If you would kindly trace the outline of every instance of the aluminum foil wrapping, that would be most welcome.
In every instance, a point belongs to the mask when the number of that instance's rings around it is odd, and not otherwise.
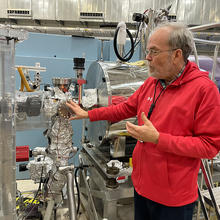
[[[58,116],[54,116],[52,119],[51,129],[48,129],[46,136],[50,139],[50,144],[48,147],[48,156],[50,156],[54,161],[57,166],[63,166],[68,165],[69,156],[73,149],[72,142],[72,137],[73,133],[72,126],[69,121],[63,118]]]
[[[71,140],[72,142],[72,137],[73,133],[72,126],[69,121],[60,117],[56,116],[51,129],[50,135],[49,135],[51,139],[51,143],[54,144],[68,144]]]
[[[44,178],[47,176],[49,171],[52,170],[53,162],[53,160],[51,158],[42,156],[43,155],[38,155],[40,156],[35,157],[35,160],[33,160],[28,163],[27,167],[29,170],[31,179],[34,180],[35,183],[40,182],[40,179],[41,177]]]
[[[57,170],[61,166],[67,166],[70,155],[73,151],[72,137],[73,133],[72,126],[68,120],[58,115],[58,109],[61,104],[66,102],[70,97],[71,94],[67,92],[63,93],[59,88],[55,87],[49,91],[44,93],[43,102],[43,110],[47,116],[50,116],[51,121],[48,129],[44,133],[48,140],[48,146],[45,152],[41,149],[37,149],[34,151],[35,157],[39,152],[41,155],[36,157],[35,161],[31,161],[29,164],[29,169],[31,174],[31,178],[36,182],[39,182],[41,176],[49,179],[46,187],[46,195],[56,198],[61,195],[61,192],[66,182],[66,178],[65,174]],[[36,161],[40,158],[40,161]],[[41,158],[45,158],[44,160]]]
[[[28,32],[24,30],[13,29],[13,28],[9,26],[11,25],[0,25],[0,36],[8,37],[10,38],[14,38],[20,41],[22,41],[28,39]]]
[[[56,100],[51,98],[45,98],[44,101],[44,105],[43,109],[46,115],[49,116],[54,116],[52,115],[56,114],[57,110],[57,107],[59,103],[60,102]]]
[[[54,90],[54,95],[55,99],[63,100],[64,101],[69,99],[73,97],[72,96],[70,92],[65,92],[65,93],[62,91],[57,87],[55,87]]]
[[[71,93],[69,92],[64,93],[57,87],[54,88],[50,90],[52,91],[46,92],[45,91],[44,97],[44,101],[43,110],[45,114],[51,117],[55,114],[57,113],[58,105],[59,107],[60,103],[63,103],[72,98]]]
[[[65,174],[63,174],[58,171],[57,171],[52,174],[51,175],[48,182],[47,187],[47,192],[48,196],[53,196],[51,197],[55,198],[55,196],[60,195],[63,188],[66,182],[66,178]]]
[[[83,107],[87,108],[91,108],[92,107],[95,105],[97,105],[97,89],[86,89],[84,90],[85,96],[82,97],[82,103]]]

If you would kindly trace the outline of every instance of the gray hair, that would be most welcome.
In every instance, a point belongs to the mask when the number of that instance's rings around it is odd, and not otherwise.
[[[162,23],[155,28],[154,31],[159,29],[168,27],[167,28],[171,29],[171,32],[169,38],[168,43],[171,49],[181,49],[183,54],[184,61],[187,62],[187,60],[189,56],[193,50],[194,44],[193,36],[191,32],[187,27],[185,24],[176,22],[165,22],[167,23]]]

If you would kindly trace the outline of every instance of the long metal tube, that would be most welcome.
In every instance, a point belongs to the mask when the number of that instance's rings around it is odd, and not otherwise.
[[[44,220],[50,220],[52,215],[52,212],[54,207],[55,201],[51,199],[48,203],[44,218]]]
[[[16,25],[11,25],[12,28],[19,29],[23,29],[31,32],[46,33],[58,34],[67,35],[72,35],[87,36],[95,37],[93,36],[102,37],[114,37],[115,31],[114,29],[104,29],[106,30],[91,28],[81,28],[63,27],[58,27],[40,26],[34,26]],[[134,33],[136,31],[133,31],[133,35]]]
[[[194,42],[200,43],[203,44],[215,45],[215,48],[213,60],[213,66],[212,70],[211,79],[213,81],[215,80],[215,76],[217,61],[218,53],[219,51],[220,41],[212,41],[206,40],[195,38],[194,37]],[[194,52],[196,60],[197,65],[198,63],[198,57],[195,46],[194,47]]]
[[[204,44],[215,45],[220,45],[220,41],[214,41],[206,40],[195,38],[194,37],[194,41],[198,43]]]
[[[218,43],[215,48],[213,60],[213,65],[211,79],[213,82],[215,79],[216,67],[217,63],[217,59],[219,50],[219,46],[220,46]]]
[[[68,171],[67,174],[67,190],[68,196],[69,208],[69,212],[70,220],[76,220],[77,218],[76,208],[74,192],[74,184],[72,171]]]
[[[93,214],[93,218],[94,220],[98,220],[99,219],[98,216],[95,205],[93,199],[91,191],[88,183],[87,180],[85,172],[84,168],[83,170],[82,168],[81,173],[82,177],[84,182],[88,197],[88,201],[90,202],[88,202],[90,206],[88,212],[90,214],[94,213]],[[83,165],[84,164],[83,161],[82,157],[79,153],[79,161],[80,165]]]
[[[203,173],[205,182],[210,195],[211,200],[214,210],[215,208],[216,215],[218,220],[220,220],[220,212],[219,207],[216,201],[216,200],[215,196],[216,197],[213,192],[213,188],[214,186],[210,171],[209,165],[207,161],[207,159],[202,159],[201,162],[201,169]]]
[[[0,176],[0,220],[4,220],[8,219],[12,220],[16,219],[16,192],[15,169],[16,169],[15,162],[15,124],[14,111],[15,89],[15,75],[13,67],[14,65],[14,41],[13,39],[9,41],[5,40],[0,40],[0,107],[1,111],[0,116]]]
[[[94,216],[94,219],[97,220],[99,219],[97,213],[93,199],[92,195],[91,190],[88,184],[85,172],[86,171],[82,170],[82,175],[85,185],[89,201],[89,202],[91,206],[92,211]]]
[[[191,27],[188,29],[194,32],[195,31],[201,31],[209,29],[209,28],[213,28],[220,27],[220,23],[211,23],[209,24],[201,25],[193,27]]]
[[[196,63],[198,66],[199,68],[199,63],[197,49],[196,48],[195,41],[193,45],[193,50],[195,58]]]

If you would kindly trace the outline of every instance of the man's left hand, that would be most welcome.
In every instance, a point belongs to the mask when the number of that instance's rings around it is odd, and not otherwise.
[[[134,138],[142,142],[149,142],[157,144],[158,142],[159,137],[159,133],[155,127],[153,125],[150,120],[148,120],[144,112],[142,112],[141,115],[141,117],[144,123],[144,125],[140,126],[135,125],[129,122],[126,123],[126,128],[129,134]]]

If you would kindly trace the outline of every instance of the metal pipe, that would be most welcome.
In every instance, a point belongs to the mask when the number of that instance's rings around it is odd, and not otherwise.
[[[53,200],[49,200],[46,210],[44,218],[44,220],[50,220],[52,215],[52,212],[54,207],[55,201]]]
[[[197,50],[196,47],[195,42],[194,41],[193,48],[194,54],[196,63],[199,68],[199,63]]]
[[[212,41],[206,40],[195,38],[194,37],[194,41],[198,43],[204,44],[215,45],[215,48],[213,60],[213,66],[212,70],[211,79],[213,81],[215,80],[215,76],[217,61],[218,54],[220,43],[220,41]],[[198,56],[199,55],[195,54],[196,49],[194,44],[194,52],[196,60],[197,65],[198,63]]]
[[[220,23],[211,23],[209,24],[201,25],[193,27],[191,27],[188,29],[194,32],[195,31],[199,31],[206,30],[210,28],[213,28],[220,27]]]
[[[197,215],[196,220],[199,220],[200,218],[201,205],[203,206],[205,204],[201,204],[201,201],[199,199],[198,204],[197,211]],[[202,191],[203,187],[204,177],[205,176],[201,175],[201,178],[200,187],[198,183],[198,189],[200,192],[201,194],[200,188]],[[206,209],[204,210],[202,206],[203,211],[203,212],[207,210]],[[202,199],[201,197],[200,199]],[[202,201],[203,203],[203,200]]]
[[[26,30],[30,32],[50,33],[54,34],[71,35],[89,36],[94,37],[94,36],[99,37],[114,37],[115,31],[114,29],[104,29],[106,30],[91,28],[81,28],[63,27],[57,27],[39,26],[35,26],[17,25],[11,25],[12,28],[17,29],[22,29]],[[132,31],[134,36],[135,32],[135,31]]]
[[[215,48],[213,60],[213,65],[211,79],[213,82],[215,80],[215,76],[216,70],[217,60],[219,48],[219,44],[217,44]]]
[[[94,216],[94,219],[97,220],[99,219],[97,213],[93,199],[90,187],[89,187],[85,173],[85,172],[84,170],[80,171],[82,172],[82,176],[84,181],[87,193],[89,202],[91,206],[92,212]]]
[[[84,168],[83,170],[82,168],[81,173],[85,186],[87,195],[88,195],[88,202],[90,206],[88,211],[89,213],[94,215],[93,218],[94,216],[94,220],[98,220],[99,219],[98,216],[95,205],[93,199],[92,193],[88,183],[87,180],[85,172]],[[82,157],[79,153],[79,161],[80,165],[83,165],[84,164],[83,161]]]
[[[220,41],[214,41],[206,40],[195,38],[194,37],[194,41],[198,43],[204,44],[215,45],[220,45]]]
[[[70,220],[75,220],[77,219],[76,208],[74,192],[74,184],[72,171],[68,171],[67,174],[67,190],[68,196],[69,208],[69,212]]]
[[[214,210],[215,208],[216,215],[218,220],[220,220],[220,212],[219,207],[216,201],[216,200],[215,196],[216,197],[213,192],[213,186],[214,186],[210,171],[209,166],[207,160],[208,159],[202,159],[201,162],[201,169],[203,173],[205,182],[210,195],[211,200]]]
[[[16,218],[16,201],[15,203],[16,195],[16,183],[15,168],[16,170],[15,161],[15,120],[14,116],[15,84],[15,73],[13,68],[14,64],[14,48],[15,42],[13,39],[8,41],[6,40],[1,40],[0,43],[0,107],[1,111],[0,116],[0,165],[1,168],[0,173],[0,220],[6,219],[15,220]]]

